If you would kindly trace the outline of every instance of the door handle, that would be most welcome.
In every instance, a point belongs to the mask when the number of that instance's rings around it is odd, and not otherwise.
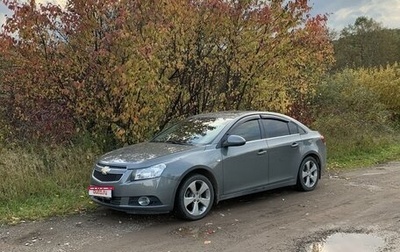
[[[267,151],[265,150],[259,150],[257,154],[258,155],[262,155],[267,153]]]
[[[292,143],[291,147],[294,148],[298,147],[300,145],[296,142],[294,143]]]

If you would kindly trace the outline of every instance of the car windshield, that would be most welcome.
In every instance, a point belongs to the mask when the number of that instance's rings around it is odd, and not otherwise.
[[[198,117],[196,118],[189,118],[177,123],[163,131],[151,140],[151,142],[165,142],[179,144],[186,144],[195,145],[208,144],[212,142],[218,134],[228,122],[233,119],[227,118],[205,117]]]

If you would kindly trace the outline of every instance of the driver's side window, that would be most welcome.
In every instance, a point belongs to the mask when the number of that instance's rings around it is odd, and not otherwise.
[[[249,141],[261,139],[261,133],[259,124],[258,120],[249,120],[238,125],[231,130],[229,134],[232,135],[238,135],[242,137],[247,141]]]

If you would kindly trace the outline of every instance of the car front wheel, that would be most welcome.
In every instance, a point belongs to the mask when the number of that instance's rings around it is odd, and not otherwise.
[[[209,179],[201,174],[196,174],[191,176],[184,180],[180,187],[178,191],[176,203],[176,211],[179,217],[189,220],[198,220],[206,216],[212,207],[214,200],[214,192],[213,187]]]
[[[297,186],[299,190],[304,191],[309,191],[314,190],[317,185],[319,179],[319,175],[320,169],[318,162],[312,157],[306,157],[302,162],[299,170],[298,177]]]

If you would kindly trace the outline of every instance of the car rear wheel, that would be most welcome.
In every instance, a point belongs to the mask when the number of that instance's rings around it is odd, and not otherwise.
[[[179,217],[189,220],[198,220],[206,216],[212,207],[214,200],[214,192],[213,187],[209,179],[201,174],[196,174],[191,176],[184,180],[180,187],[178,191],[176,203],[176,211]]]
[[[312,157],[310,156],[305,158],[302,162],[299,170],[298,177],[297,186],[299,190],[304,191],[309,191],[314,190],[318,183],[319,177],[320,168],[318,162]]]

